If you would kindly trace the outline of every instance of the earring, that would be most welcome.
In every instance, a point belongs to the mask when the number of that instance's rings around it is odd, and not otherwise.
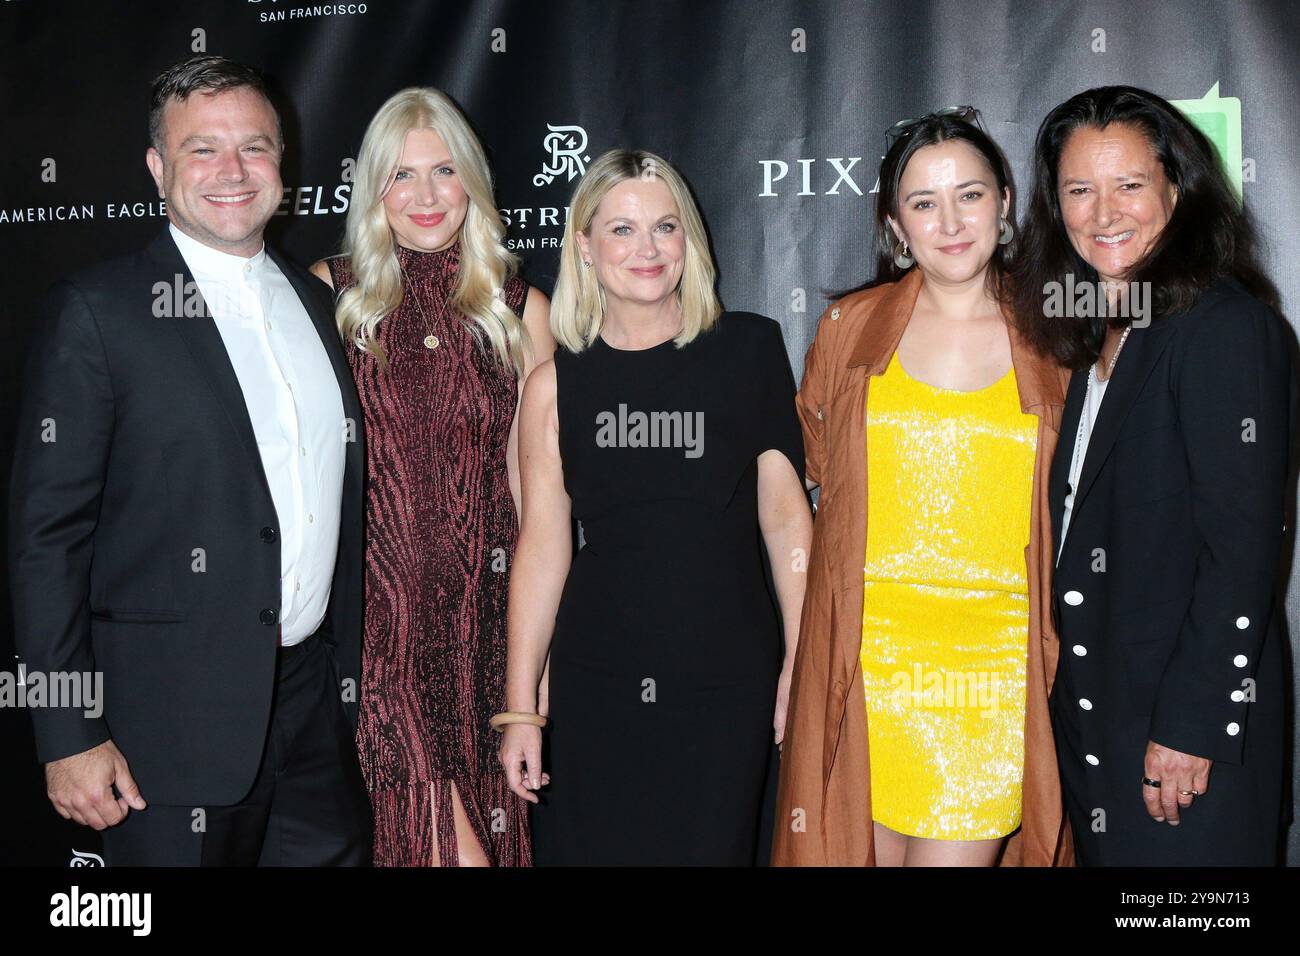
[[[584,258],[583,263],[585,267],[589,267],[593,264],[591,260],[585,260]]]
[[[1006,245],[1010,243],[1015,235],[1015,229],[1011,222],[1003,216],[999,221],[999,228],[998,243],[1001,245]]]
[[[909,249],[906,241],[902,241],[894,253],[893,260],[894,264],[901,270],[906,270],[914,264],[915,260],[909,253]]]

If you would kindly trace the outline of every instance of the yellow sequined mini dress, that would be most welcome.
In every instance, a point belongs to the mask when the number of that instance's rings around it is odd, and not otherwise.
[[[992,385],[972,393],[938,388],[909,377],[895,353],[885,373],[872,380],[867,397],[868,531],[865,559],[861,660],[868,720],[872,819],[903,834],[949,841],[1003,838],[1020,825],[1024,752],[1025,677],[1028,625],[1028,594],[1025,552],[1029,539],[1037,418],[1021,411],[1014,370]]]

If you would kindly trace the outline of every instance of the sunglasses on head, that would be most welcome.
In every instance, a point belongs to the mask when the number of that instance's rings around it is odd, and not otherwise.
[[[972,106],[951,106],[929,113],[917,118],[902,120],[892,125],[886,133],[887,147],[891,147],[899,140],[911,134],[922,124],[932,119],[946,117],[952,117],[964,122],[970,123],[983,130],[978,109]]]

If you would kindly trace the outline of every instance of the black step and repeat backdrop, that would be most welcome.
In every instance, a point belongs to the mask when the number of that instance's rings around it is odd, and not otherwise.
[[[278,92],[287,141],[284,200],[272,239],[304,263],[337,251],[348,204],[353,163],[366,122],[385,97],[407,85],[435,85],[457,99],[478,129],[494,164],[500,209],[529,281],[550,293],[569,196],[590,160],[620,144],[657,150],[679,166],[698,196],[716,250],[725,304],[779,318],[796,376],[829,292],[869,279],[869,220],[885,131],[894,121],[953,104],[973,104],[1012,161],[1023,189],[1036,125],[1051,107],[1084,87],[1115,83],[1136,84],[1179,102],[1215,140],[1269,244],[1267,260],[1291,320],[1300,317],[1300,174],[1300,4],[1285,0],[1152,2],[1017,0],[825,0],[658,0],[652,3],[557,0],[372,0],[329,4],[289,0],[196,0],[192,2],[5,0],[0,3],[0,62],[3,138],[0,162],[0,482],[6,482],[20,370],[39,296],[53,280],[87,263],[147,243],[166,219],[145,167],[149,82],[163,67],[193,51],[220,53],[262,68]],[[14,655],[7,595],[0,595],[0,698],[1,862],[100,866],[96,834],[60,820],[47,804],[26,713],[13,690],[21,663]],[[1293,634],[1300,632],[1300,593],[1292,579],[1287,606]],[[1300,841],[1291,833],[1291,860],[1300,860]]]

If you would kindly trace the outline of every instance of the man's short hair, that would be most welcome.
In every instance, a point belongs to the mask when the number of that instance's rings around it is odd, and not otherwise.
[[[164,153],[163,111],[168,101],[174,98],[184,103],[192,93],[214,94],[241,88],[249,88],[262,95],[271,107],[276,119],[278,144],[283,149],[283,136],[279,115],[272,101],[264,78],[257,70],[224,57],[202,54],[196,54],[179,61],[162,72],[153,80],[149,118],[149,133],[151,145],[160,153]]]

